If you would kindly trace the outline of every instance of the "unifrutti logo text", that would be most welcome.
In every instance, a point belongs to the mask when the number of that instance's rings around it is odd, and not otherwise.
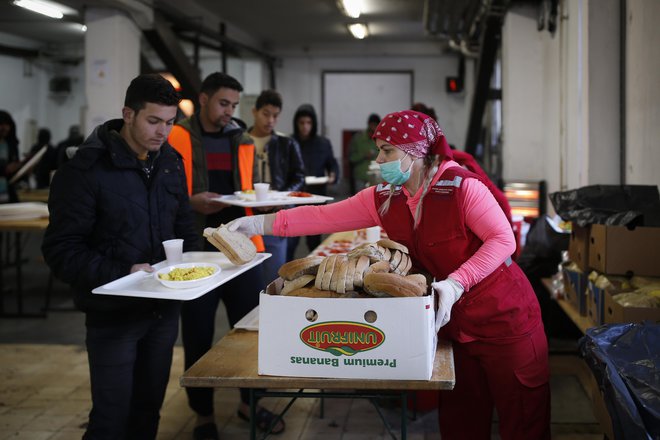
[[[360,352],[371,350],[381,345],[385,339],[385,334],[379,329],[371,325],[353,322],[325,322],[311,325],[303,329],[300,333],[300,338],[303,343],[312,348],[338,356],[352,356]]]

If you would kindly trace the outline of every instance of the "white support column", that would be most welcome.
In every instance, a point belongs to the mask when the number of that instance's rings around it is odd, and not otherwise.
[[[126,90],[131,80],[140,73],[140,30],[127,14],[121,11],[101,8],[91,8],[86,11],[86,21],[87,29],[85,40],[86,83],[87,109],[85,117],[84,134],[88,134],[98,125],[110,119],[120,118]]]

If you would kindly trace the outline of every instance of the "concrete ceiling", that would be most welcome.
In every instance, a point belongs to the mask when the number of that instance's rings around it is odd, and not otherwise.
[[[356,21],[367,22],[371,36],[362,42],[367,46],[372,43],[395,42],[427,42],[435,39],[425,34],[423,22],[424,0],[363,0],[363,15],[358,19],[351,19],[341,13],[335,0],[241,0],[229,1],[207,0],[191,0],[184,3],[172,0],[160,0],[155,3],[157,9],[162,7],[179,9],[181,18],[195,19],[202,14],[206,26],[216,30],[221,22],[230,23],[232,27],[226,35],[232,39],[232,29],[238,29],[250,37],[260,49],[275,50],[279,48],[312,46],[320,44],[338,44],[355,42],[347,30],[347,24]],[[84,36],[80,29],[80,24],[84,23],[84,8],[91,6],[106,6],[128,4],[131,0],[60,0],[59,3],[69,6],[77,11],[77,15],[67,15],[61,20],[55,20],[23,9],[13,5],[11,0],[0,0],[0,32],[25,38],[44,44],[57,44],[83,42]],[[185,4],[185,10],[181,13],[181,4]]]
[[[162,15],[182,41],[202,28],[205,40],[217,38],[221,24],[226,24],[225,37],[240,44],[233,46],[255,49],[259,53],[275,57],[297,54],[307,55],[323,50],[339,55],[348,54],[363,56],[368,53],[409,55],[441,53],[450,46],[456,49],[458,40],[468,47],[466,53],[473,55],[478,44],[480,22],[490,13],[501,14],[510,0],[361,0],[363,13],[358,19],[352,19],[341,13],[336,0],[187,0],[153,0],[154,9]],[[84,21],[85,7],[105,7],[122,9],[130,12],[150,10],[151,0],[58,0],[73,10],[61,20],[55,20],[20,8],[12,4],[12,0],[0,0],[0,34],[29,39],[22,47],[57,52],[55,48],[66,44],[82,46],[84,35],[80,28]],[[355,40],[348,31],[347,24],[360,21],[368,25],[370,36],[363,40]],[[11,38],[1,38],[0,49],[6,53],[16,45]],[[136,18],[136,22],[144,23],[142,16]]]

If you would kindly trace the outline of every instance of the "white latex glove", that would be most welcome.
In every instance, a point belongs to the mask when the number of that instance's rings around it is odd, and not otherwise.
[[[252,216],[247,216],[238,218],[232,221],[227,224],[227,230],[234,232],[239,232],[249,237],[256,235],[264,235],[264,215],[254,215]]]
[[[450,278],[446,279],[438,282],[433,282],[431,285],[434,291],[437,292],[439,300],[435,324],[436,332],[450,320],[451,309],[454,303],[458,301],[464,291],[463,285]]]

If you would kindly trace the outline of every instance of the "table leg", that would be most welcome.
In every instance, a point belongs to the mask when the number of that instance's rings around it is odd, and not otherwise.
[[[407,392],[403,391],[401,394],[401,440],[406,440],[407,436]]]
[[[4,232],[0,232],[0,314],[4,316],[4,278],[3,274],[4,270],[4,255],[2,249],[4,238]]]
[[[16,274],[17,280],[16,278],[17,289],[16,293],[17,297],[17,310],[19,315],[23,314],[22,282],[22,272],[21,249],[21,245],[20,241],[21,235],[19,231],[15,231],[15,254]]]
[[[256,403],[255,392],[253,388],[250,388],[249,391],[250,415],[250,440],[256,440]]]

